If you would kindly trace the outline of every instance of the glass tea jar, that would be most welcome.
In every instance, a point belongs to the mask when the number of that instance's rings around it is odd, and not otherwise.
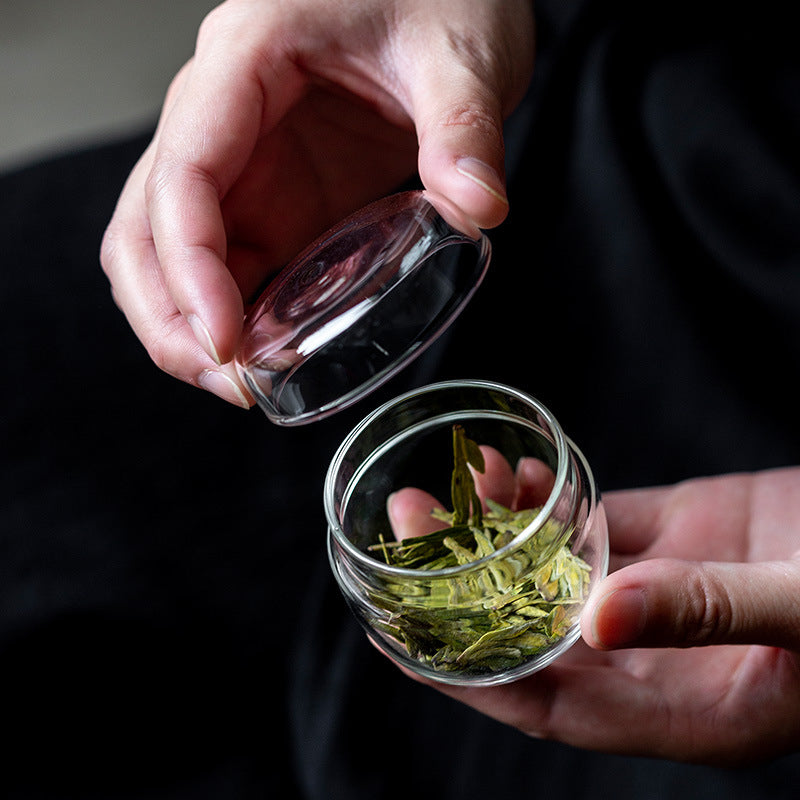
[[[594,585],[606,575],[608,558],[607,527],[603,508],[588,464],[551,413],[537,400],[511,387],[476,379],[432,384],[394,399],[367,416],[344,440],[330,464],[324,488],[324,503],[328,526],[328,551],[333,572],[345,599],[375,645],[402,666],[433,680],[459,685],[491,685],[515,680],[550,664],[579,638],[579,614]],[[502,455],[512,471],[522,459],[529,459],[534,485],[525,486],[523,508],[503,506],[491,499],[491,486],[482,498],[480,519],[456,520],[453,513],[475,487],[464,488],[480,470],[475,445]],[[386,507],[390,497],[409,488],[438,499],[444,508],[421,536],[396,542]],[[469,467],[458,467],[458,450],[474,454]]]
[[[342,593],[374,642],[393,659],[423,675],[450,683],[491,684],[515,679],[547,665],[579,637],[577,617],[591,587],[606,573],[607,541],[604,514],[587,464],[547,408],[515,389],[479,381],[462,381],[425,387],[392,401],[368,416],[344,441],[330,465],[324,490],[330,561]],[[488,238],[446,200],[423,190],[387,196],[350,216],[315,241],[273,279],[247,314],[236,364],[240,375],[271,422],[288,426],[314,422],[347,407],[378,387],[426,349],[463,309],[483,280],[491,256]],[[538,485],[525,490],[538,501],[504,508],[482,483],[483,499],[473,500],[484,446],[501,455],[512,468],[524,457],[537,467]],[[389,497],[403,488],[425,492],[439,501],[442,520],[426,519],[427,534],[396,543],[386,509]],[[407,554],[422,547],[434,554],[422,559]]]

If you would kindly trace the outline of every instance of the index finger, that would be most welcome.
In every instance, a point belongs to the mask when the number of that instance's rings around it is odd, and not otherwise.
[[[201,37],[197,55],[182,87],[162,125],[151,170],[146,181],[146,202],[155,248],[167,289],[178,311],[189,321],[201,346],[218,363],[226,363],[234,357],[243,320],[243,302],[239,288],[226,265],[227,239],[221,207],[222,199],[244,169],[260,133],[274,124],[299,93],[299,80],[271,81],[269,98],[263,97],[266,89],[258,70],[254,45],[241,37]]]

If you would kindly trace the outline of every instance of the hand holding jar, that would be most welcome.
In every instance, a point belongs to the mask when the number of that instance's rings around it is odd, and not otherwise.
[[[594,590],[581,616],[583,640],[547,669],[508,685],[486,688],[433,685],[461,701],[532,736],[556,739],[583,748],[715,764],[740,765],[795,751],[800,740],[800,562],[795,555],[800,542],[800,469],[786,469],[693,480],[670,487],[607,493],[603,498],[609,528],[611,574]],[[410,506],[396,506],[395,524],[400,528],[409,523]]]

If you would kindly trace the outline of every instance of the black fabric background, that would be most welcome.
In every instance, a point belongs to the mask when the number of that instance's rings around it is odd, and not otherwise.
[[[0,177],[3,392],[0,419],[0,705],[7,740],[0,750],[0,796],[11,798],[371,798],[470,798],[550,794],[575,798],[795,797],[800,767],[795,755],[757,769],[723,770],[587,753],[525,738],[404,678],[366,644],[334,586],[325,561],[321,484],[331,455],[347,429],[381,400],[431,377],[490,377],[528,390],[546,403],[586,454],[603,490],[671,482],[693,476],[800,463],[795,376],[800,360],[800,163],[800,72],[788,22],[770,5],[755,20],[689,5],[587,2],[570,5],[540,3],[538,68],[526,104],[509,127],[511,216],[492,236],[495,257],[486,282],[454,329],[420,363],[358,407],[309,428],[281,430],[157,372],[117,311],[98,263],[99,240],[128,171],[145,145],[146,137],[72,154]]]

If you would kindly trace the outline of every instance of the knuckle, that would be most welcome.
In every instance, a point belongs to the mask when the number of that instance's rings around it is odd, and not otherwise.
[[[183,152],[176,151],[165,145],[154,159],[152,165],[143,181],[145,203],[148,208],[152,209],[162,204],[167,208],[179,198],[183,197],[191,185],[208,184],[219,196],[221,189],[218,182],[200,162],[199,156],[188,148]]]
[[[182,315],[176,312],[161,321],[159,330],[143,336],[142,340],[150,358],[159,369],[173,377],[183,380],[188,380],[183,364],[184,357],[179,345],[185,325]]]
[[[161,157],[155,161],[152,167],[146,176],[144,182],[144,191],[146,202],[149,205],[163,195],[173,178],[176,168],[174,161],[170,158]]]
[[[225,3],[215,7],[208,12],[202,20],[198,28],[197,41],[198,48],[202,47],[208,42],[212,42],[226,29],[228,13]]]
[[[709,645],[727,640],[734,626],[734,606],[725,584],[715,575],[704,570],[694,574],[689,583],[682,627],[682,632],[692,645]]]
[[[99,257],[101,267],[106,276],[110,279],[112,274],[113,266],[116,262],[119,248],[117,227],[116,223],[112,220],[105,232],[101,241]]]
[[[462,103],[450,109],[441,123],[446,127],[456,127],[463,126],[478,129],[492,136],[498,136],[501,132],[501,124],[496,116],[492,115],[486,108],[476,103]]]
[[[229,43],[240,37],[243,32],[252,27],[253,15],[257,14],[259,20],[264,21],[270,12],[270,7],[255,6],[246,0],[228,0],[212,8],[202,19],[198,29],[196,51],[214,48],[221,41]]]

